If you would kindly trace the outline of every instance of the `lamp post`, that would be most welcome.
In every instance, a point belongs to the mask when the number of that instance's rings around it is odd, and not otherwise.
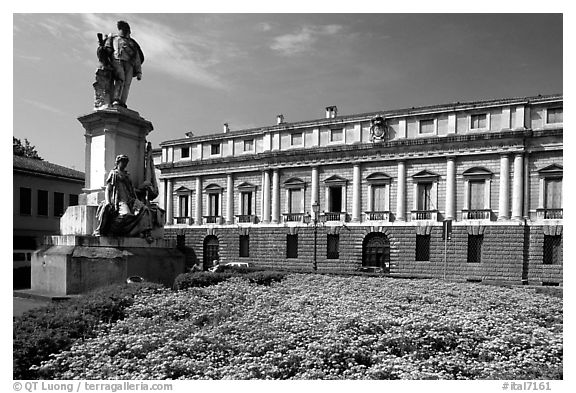
[[[312,208],[314,215],[313,219],[314,229],[314,244],[313,263],[313,270],[316,271],[317,269],[317,233],[318,215],[320,207],[319,203],[317,201],[312,204]]]

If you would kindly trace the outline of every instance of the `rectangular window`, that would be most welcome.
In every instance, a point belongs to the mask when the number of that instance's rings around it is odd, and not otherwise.
[[[32,204],[31,195],[31,189],[22,187],[20,189],[20,196],[19,198],[20,202],[20,206],[19,210],[21,215],[31,215],[31,202]]]
[[[435,132],[435,123],[434,119],[428,119],[426,120],[421,120],[419,121],[420,127],[420,134],[434,134]]]
[[[481,210],[485,208],[484,200],[485,192],[485,180],[470,180],[469,183],[469,206],[470,210]]]
[[[181,149],[181,158],[189,158],[190,156],[190,148],[188,147],[184,147],[182,148]]]
[[[249,235],[240,235],[239,238],[239,257],[249,257]]]
[[[48,191],[42,190],[38,190],[37,210],[37,214],[43,216],[47,216],[48,214]]]
[[[417,190],[418,188],[418,201],[417,210],[423,211],[427,211],[431,210],[432,206],[432,200],[431,196],[432,188],[432,183],[418,183]]]
[[[545,180],[545,203],[544,207],[547,209],[558,209],[562,208],[562,178],[549,178]]]
[[[293,133],[295,134],[291,134],[291,145],[294,146],[301,146],[302,144],[302,133]]]
[[[483,129],[487,128],[487,114],[478,114],[474,115],[471,115],[471,119],[470,128],[473,129]]]
[[[382,186],[372,186],[373,207],[373,211],[386,211],[385,200],[385,198],[386,186],[380,185]]]
[[[561,263],[562,239],[562,235],[544,235],[543,256],[543,263],[547,265],[553,264],[557,264]]]
[[[286,257],[289,258],[298,258],[298,234],[289,235],[291,234],[287,235],[286,252]]]
[[[215,193],[211,193],[213,194],[209,194],[209,216],[219,216],[219,199],[220,195]]]
[[[303,212],[302,208],[303,196],[303,190],[301,189],[290,189],[289,192],[289,213],[299,213]]]
[[[189,199],[188,195],[180,195],[178,196],[179,200],[179,217],[188,217],[189,213]]]
[[[343,141],[343,129],[332,129],[330,133],[330,141],[333,142],[338,142]]]
[[[416,235],[416,261],[430,261],[430,235]]]
[[[342,198],[343,196],[342,190],[342,186],[337,186],[333,187],[329,187],[329,211],[332,212],[342,212],[343,202]]]
[[[327,259],[339,259],[339,235],[337,234],[328,234],[327,237]]]
[[[474,263],[481,263],[481,255],[483,240],[483,235],[468,235],[468,251],[467,262]]]
[[[79,196],[76,194],[70,194],[69,197],[69,206],[77,206],[79,202]]]
[[[562,123],[563,121],[563,108],[548,108],[546,112],[547,112],[546,117],[546,123],[549,124]]]
[[[241,207],[241,214],[244,215],[252,215],[252,192],[242,192],[241,195],[242,206]]]
[[[244,152],[250,152],[254,150],[254,140],[252,139],[247,139],[249,140],[244,140]]]
[[[54,199],[53,204],[54,212],[54,216],[61,217],[64,213],[64,194],[59,192],[54,192]]]
[[[211,144],[211,155],[219,155],[220,153],[220,144]]]

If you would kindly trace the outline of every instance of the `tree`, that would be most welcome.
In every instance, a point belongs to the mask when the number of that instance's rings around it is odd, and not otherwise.
[[[35,148],[35,146],[31,145],[27,139],[24,139],[24,144],[22,144],[21,140],[17,138],[13,137],[13,154],[15,155],[22,156],[35,159],[42,160]]]

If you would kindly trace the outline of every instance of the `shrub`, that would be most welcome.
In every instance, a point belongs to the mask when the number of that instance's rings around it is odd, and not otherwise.
[[[259,272],[255,272],[247,273],[245,277],[251,282],[255,283],[259,285],[264,285],[268,286],[273,282],[279,282],[283,280],[287,274],[286,272],[272,271],[261,271]]]
[[[196,272],[190,273],[184,273],[177,276],[174,283],[173,288],[176,290],[184,290],[189,288],[198,287],[205,287],[217,284],[224,281],[233,276],[233,274],[229,273]]]
[[[35,370],[30,370],[31,366],[38,365],[43,361],[47,360],[50,354],[58,353],[71,347],[74,342],[96,336],[99,325],[106,323],[112,323],[125,317],[125,309],[132,305],[137,294],[141,294],[154,292],[163,287],[159,284],[148,283],[130,284],[114,285],[96,290],[84,296],[69,300],[64,302],[54,303],[46,307],[31,310],[19,317],[14,317],[13,330],[13,379],[37,379],[42,376]]]
[[[206,287],[226,281],[232,277],[239,277],[259,285],[269,285],[273,282],[280,282],[288,274],[287,272],[273,271],[264,271],[252,270],[249,268],[244,268],[234,267],[234,270],[230,269],[226,272],[219,273],[207,272],[201,272],[183,273],[176,277],[173,287],[176,290],[183,290],[194,287]]]

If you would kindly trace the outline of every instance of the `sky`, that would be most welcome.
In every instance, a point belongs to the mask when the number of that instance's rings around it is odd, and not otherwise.
[[[325,106],[336,105],[342,115],[473,100],[563,93],[563,19],[561,14],[279,14],[13,14],[13,136],[30,141],[45,160],[84,171],[84,130],[76,118],[93,110],[93,87],[98,33],[116,32],[116,22],[122,18],[130,23],[133,37],[140,45],[145,55],[142,81],[133,80],[127,105],[155,125],[149,137],[154,147],[167,140],[182,138],[190,131],[197,135],[220,133],[224,122],[233,130],[273,125],[278,114],[283,114],[287,122],[323,118]]]

